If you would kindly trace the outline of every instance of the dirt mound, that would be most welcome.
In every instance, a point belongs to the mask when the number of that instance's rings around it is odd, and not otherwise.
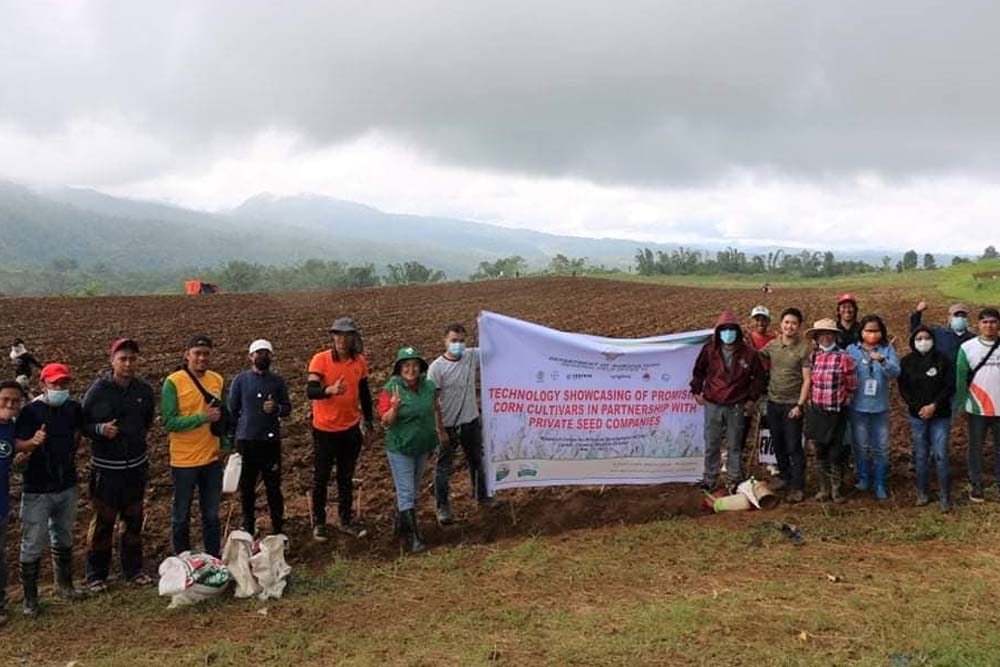
[[[107,349],[112,338],[125,334],[140,341],[143,353],[141,374],[158,389],[164,378],[176,368],[185,343],[195,331],[209,334],[216,343],[214,367],[229,377],[247,366],[247,344],[262,336],[276,344],[275,369],[289,381],[295,411],[286,423],[284,442],[284,480],[289,530],[297,561],[323,558],[332,551],[385,557],[396,552],[390,528],[394,494],[380,434],[359,461],[359,509],[372,530],[371,539],[316,545],[309,540],[308,496],[313,473],[305,386],[307,362],[315,352],[328,346],[327,328],[338,315],[350,314],[362,326],[375,391],[386,380],[395,350],[402,345],[418,345],[430,358],[439,352],[442,325],[455,320],[473,324],[480,310],[490,310],[565,330],[620,337],[637,337],[709,327],[724,307],[744,314],[761,301],[775,313],[792,304],[805,310],[807,322],[832,314],[835,290],[786,290],[764,295],[758,290],[701,290],[579,278],[566,279],[529,279],[319,293],[91,298],[87,299],[43,298],[2,300],[6,316],[0,328],[7,340],[22,336],[40,360],[69,362],[75,372],[77,397],[107,366]],[[699,496],[692,488],[674,486],[540,489],[503,493],[503,507],[482,513],[470,502],[468,478],[461,467],[453,476],[456,509],[465,521],[443,531],[433,525],[433,504],[429,488],[421,496],[421,512],[430,544],[488,540],[619,522],[637,522],[698,511]],[[153,564],[169,552],[169,515],[171,492],[165,436],[157,425],[150,436],[152,477],[148,496],[146,530],[148,563]],[[896,349],[905,353],[906,315],[919,295],[895,288],[860,294],[863,312],[881,312],[899,338]],[[892,422],[895,487],[907,493],[912,484],[907,470],[909,430],[897,397]],[[91,511],[83,483],[83,493],[76,547],[82,548]],[[236,500],[225,500],[222,519],[238,526],[240,511]],[[78,460],[83,481],[89,477],[89,453],[85,446]],[[952,449],[956,463],[964,450],[964,432],[958,433]],[[16,531],[9,544],[11,563],[16,556]],[[336,492],[331,484],[331,505]]]

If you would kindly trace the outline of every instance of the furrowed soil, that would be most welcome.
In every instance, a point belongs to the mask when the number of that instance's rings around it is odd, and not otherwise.
[[[324,545],[311,541],[308,496],[312,483],[312,458],[305,381],[310,356],[329,346],[327,328],[340,314],[354,317],[362,329],[375,393],[385,383],[396,348],[415,344],[431,359],[439,353],[443,324],[464,321],[473,335],[476,314],[487,309],[564,330],[616,337],[637,337],[711,327],[722,308],[745,314],[759,302],[776,312],[791,304],[804,310],[807,322],[833,315],[834,293],[820,290],[708,290],[575,278],[531,279],[315,293],[67,299],[4,299],[1,332],[8,340],[20,335],[42,362],[62,361],[73,367],[77,397],[107,367],[108,345],[119,334],[141,341],[143,376],[157,389],[177,366],[185,343],[193,333],[207,333],[215,342],[213,367],[228,378],[247,366],[247,345],[255,338],[268,338],[276,347],[274,370],[289,380],[294,411],[283,427],[284,488],[295,585],[287,599],[266,605],[224,599],[192,610],[167,612],[153,590],[133,591],[118,583],[109,594],[74,607],[52,602],[40,622],[12,619],[0,656],[14,664],[324,664],[828,664],[975,664],[997,633],[975,611],[996,604],[998,588],[987,574],[1000,540],[994,529],[995,502],[939,517],[934,510],[914,510],[908,424],[898,397],[892,412],[892,500],[882,504],[860,497],[838,507],[809,502],[795,508],[720,517],[703,514],[700,492],[690,486],[576,487],[506,491],[499,509],[481,512],[471,500],[464,463],[451,478],[458,524],[441,530],[435,523],[428,470],[418,509],[430,553],[401,559],[391,530],[394,494],[380,432],[362,455],[357,472],[357,509],[370,534],[362,540],[337,535]],[[170,482],[165,434],[156,425],[149,437],[152,462],[145,530],[147,569],[151,574],[169,551]],[[901,287],[859,293],[863,311],[884,314],[900,354],[908,352],[907,314],[922,294]],[[78,578],[90,512],[86,489],[90,459],[85,446],[77,458],[82,490],[76,540]],[[929,609],[970,619],[974,631],[957,654],[942,648],[961,637],[934,624]],[[777,530],[787,520],[806,528],[807,545],[793,548]],[[964,474],[965,427],[953,429],[952,469]],[[237,500],[223,499],[223,523],[233,529],[241,524]],[[16,510],[9,530],[7,563],[17,563]],[[925,314],[927,323],[943,320],[946,303],[937,303]],[[954,585],[929,574],[935,567],[963,578]],[[267,530],[266,507],[258,505],[258,526]],[[900,607],[925,604],[908,617]],[[19,586],[11,585],[8,597],[19,599]],[[196,518],[192,538],[201,543]]]

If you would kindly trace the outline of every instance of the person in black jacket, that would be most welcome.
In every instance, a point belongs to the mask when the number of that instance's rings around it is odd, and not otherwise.
[[[929,327],[922,325],[913,330],[910,340],[911,353],[902,359],[898,383],[901,395],[909,410],[916,470],[917,506],[923,506],[929,503],[929,451],[933,450],[936,463],[939,488],[939,500],[942,511],[950,511],[948,446],[951,417],[951,405],[955,389],[955,369],[946,354],[936,349],[933,332]]]
[[[110,351],[112,370],[92,384],[83,398],[84,432],[92,442],[92,465],[89,490],[94,512],[89,531],[89,541],[86,559],[86,587],[92,594],[105,590],[110,567],[114,534],[119,516],[124,526],[120,547],[121,570],[125,580],[136,585],[148,585],[153,580],[142,570],[143,562],[142,528],[144,515],[144,498],[149,464],[147,456],[147,434],[153,420],[155,399],[152,387],[136,375],[140,348],[135,340],[120,337],[112,343]]]

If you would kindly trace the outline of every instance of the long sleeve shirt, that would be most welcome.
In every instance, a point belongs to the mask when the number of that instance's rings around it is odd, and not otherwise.
[[[840,348],[828,352],[818,349],[812,355],[810,374],[810,403],[823,410],[838,412],[849,404],[857,389],[857,377],[856,366],[852,357]]]
[[[847,351],[855,362],[857,369],[858,388],[855,393],[851,408],[856,412],[871,413],[879,413],[889,410],[889,394],[891,381],[899,377],[901,370],[899,359],[894,349],[888,345],[879,345],[875,351],[884,356],[884,361],[872,361],[868,350],[861,344],[854,344],[849,347]]]
[[[236,426],[235,436],[237,440],[269,441],[280,439],[280,419],[288,416],[292,409],[285,380],[279,375],[269,372],[260,373],[253,370],[247,370],[238,374],[230,384],[228,398],[228,407]],[[270,414],[264,412],[263,405],[269,398],[276,403],[276,410]]]
[[[960,333],[955,332],[951,327],[939,326],[930,326],[930,330],[934,340],[934,349],[946,356],[950,363],[954,366],[956,362],[959,348],[967,341],[975,337],[973,333],[967,330]],[[922,325],[922,311],[915,311],[910,314],[910,328],[911,332]]]
[[[88,388],[83,400],[84,432],[91,440],[92,463],[95,467],[117,470],[139,467],[147,463],[147,433],[154,419],[155,401],[152,387],[141,378],[134,378],[125,386],[117,385],[110,372]],[[114,439],[104,436],[102,425],[114,420],[119,429]]]

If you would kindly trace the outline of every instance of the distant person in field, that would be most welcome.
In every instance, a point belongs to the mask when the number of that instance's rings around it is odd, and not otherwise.
[[[838,329],[835,320],[826,317],[814,323],[812,328],[806,331],[805,336],[816,344],[810,359],[809,403],[806,410],[805,425],[806,437],[813,441],[816,453],[818,491],[814,499],[822,502],[831,500],[836,503],[842,503],[847,499],[843,491],[843,456],[841,449],[844,445],[843,433],[848,426],[848,410],[857,388],[857,376],[854,360],[836,344]]]
[[[843,293],[837,297],[836,320],[838,328],[837,345],[844,350],[861,341],[861,326],[858,320],[859,310],[857,298],[852,293]]]
[[[901,371],[898,381],[901,396],[908,407],[916,474],[917,506],[924,506],[930,502],[929,478],[929,468],[931,452],[936,463],[940,508],[946,512],[950,510],[950,491],[948,445],[955,388],[955,369],[947,353],[937,349],[937,342],[932,330],[924,325],[918,325],[910,337],[910,353],[901,360]]]
[[[757,352],[745,341],[738,318],[731,311],[724,311],[716,321],[714,335],[703,347],[694,365],[690,387],[696,402],[704,407],[705,458],[702,485],[708,492],[716,488],[720,471],[723,440],[727,442],[726,488],[732,494],[741,480],[741,453],[747,414],[751,412],[763,389],[764,369]]]
[[[155,401],[153,389],[146,381],[136,375],[139,363],[139,344],[128,337],[113,340],[110,349],[111,370],[91,385],[83,399],[84,431],[91,441],[91,473],[89,493],[93,507],[86,564],[86,586],[89,592],[98,593],[106,589],[112,557],[112,545],[119,519],[124,527],[121,537],[119,554],[123,579],[136,585],[147,585],[153,582],[143,570],[143,546],[142,537],[145,492],[148,480],[147,434],[154,420]]]
[[[379,401],[379,411],[382,424],[386,432],[386,453],[395,486],[397,507],[396,534],[410,552],[421,552],[426,548],[417,522],[416,508],[422,473],[428,456],[445,436],[435,384],[425,376],[429,366],[415,347],[403,347],[398,350],[390,379],[384,386]]]
[[[1000,358],[998,330],[1000,326],[1000,313],[996,307],[982,309],[979,314],[979,336],[962,344],[957,356],[956,403],[968,414],[968,471],[970,483],[970,500],[978,503],[984,501],[982,475],[982,452],[987,430],[992,429],[994,447],[995,483],[1000,490]]]
[[[802,435],[804,407],[810,392],[810,361],[812,350],[811,342],[803,339],[800,331],[803,315],[797,308],[787,308],[781,313],[780,324],[781,335],[766,345],[759,354],[770,363],[768,390],[767,418],[780,475],[769,483],[772,491],[787,488],[786,501],[792,503],[800,502],[804,499],[805,477],[805,457],[802,444]]]
[[[6,593],[8,577],[6,549],[10,507],[10,476],[14,461],[16,441],[15,422],[22,407],[25,395],[20,384],[12,380],[0,381],[0,626],[5,625],[8,619],[6,609],[7,602]]]
[[[444,341],[445,352],[431,363],[427,375],[437,388],[445,428],[437,453],[434,481],[437,521],[444,526],[454,522],[449,496],[450,478],[455,450],[460,445],[464,451],[469,474],[473,498],[484,506],[492,505],[492,499],[488,497],[486,473],[483,457],[482,431],[476,389],[476,377],[479,364],[479,348],[466,346],[466,329],[461,323],[452,323],[445,326]]]
[[[14,375],[16,380],[24,389],[27,395],[31,396],[31,380],[35,368],[41,371],[42,365],[27,349],[23,339],[19,338],[15,338],[11,347],[10,358],[14,366]]]
[[[951,305],[948,310],[948,323],[944,326],[930,326],[929,330],[933,336],[935,352],[946,355],[954,367],[960,346],[976,336],[970,331],[968,319],[969,309],[966,305],[959,303]],[[928,304],[924,301],[920,301],[910,316],[910,332],[916,331],[922,324],[922,318]]]
[[[281,488],[282,466],[280,421],[291,414],[292,408],[285,379],[271,370],[273,350],[272,344],[263,338],[252,342],[249,348],[251,368],[238,374],[230,384],[228,401],[231,418],[236,425],[235,438],[236,449],[243,458],[239,485],[243,518],[243,529],[251,535],[256,533],[255,511],[256,487],[259,478],[263,478],[273,534],[282,534],[284,530],[284,503]]]
[[[863,317],[860,322],[861,342],[851,345],[847,351],[855,361],[858,378],[858,389],[852,402],[850,420],[857,452],[855,460],[858,490],[866,491],[874,486],[875,495],[878,500],[888,500],[889,448],[890,386],[901,373],[900,363],[895,351],[889,341],[886,325],[880,316],[872,314]]]
[[[191,550],[190,533],[190,511],[196,489],[199,497],[204,550],[217,557],[221,555],[221,530],[219,517],[222,489],[223,466],[221,461],[224,449],[228,451],[230,444],[224,409],[226,399],[224,378],[210,368],[214,344],[207,335],[197,334],[189,341],[184,355],[182,367],[166,378],[161,391],[161,413],[164,429],[168,434],[171,473],[174,487],[171,519],[172,545],[175,554]]]
[[[372,437],[374,413],[368,377],[368,365],[362,350],[360,333],[354,320],[348,317],[340,317],[329,329],[333,339],[333,348],[315,354],[309,364],[307,396],[312,403],[313,425],[314,481],[312,493],[313,537],[318,543],[329,540],[326,509],[329,478],[335,464],[338,493],[339,531],[355,537],[364,537],[368,532],[355,522],[353,511],[353,477],[363,443]],[[364,420],[365,434],[360,428]]]
[[[72,565],[73,532],[78,506],[77,473],[75,459],[84,424],[82,406],[70,398],[72,379],[69,367],[60,363],[50,363],[43,367],[39,377],[44,392],[24,407],[16,420],[16,447],[23,465],[20,565],[24,599],[24,614],[32,617],[38,614],[38,579],[40,562],[46,545],[50,545],[57,595],[68,600],[80,599],[82,593],[73,586]]]

